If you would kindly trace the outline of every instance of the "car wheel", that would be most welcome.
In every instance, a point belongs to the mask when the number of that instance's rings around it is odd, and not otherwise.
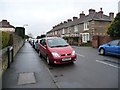
[[[105,55],[105,51],[102,47],[100,50],[100,55]]]
[[[50,65],[51,64],[48,56],[46,56],[46,60],[48,65]]]
[[[37,48],[37,53],[39,53],[39,50]]]
[[[39,56],[42,57],[42,55],[39,50]]]

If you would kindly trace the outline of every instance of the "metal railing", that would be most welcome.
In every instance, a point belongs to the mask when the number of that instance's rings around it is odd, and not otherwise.
[[[6,62],[8,64],[6,65],[8,69],[9,68],[11,63],[12,62],[13,62],[14,56],[14,52],[13,48],[14,50],[13,46],[9,46],[1,50],[0,51],[2,52],[0,56],[1,58],[2,56],[2,62],[0,63],[4,64]],[[7,69],[3,67],[3,71],[5,69]],[[3,65],[2,64],[2,66],[3,66]]]
[[[14,54],[13,46],[8,46],[7,50],[8,56],[8,67],[6,68],[9,68],[10,67],[10,63],[13,62],[13,58]]]

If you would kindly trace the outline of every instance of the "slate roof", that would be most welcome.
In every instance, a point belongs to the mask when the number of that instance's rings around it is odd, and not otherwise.
[[[2,20],[0,23],[0,28],[15,28],[15,27],[9,24],[10,23],[6,21],[8,20]]]
[[[46,33],[48,33],[52,31],[60,30],[60,29],[72,26],[80,24],[86,22],[93,20],[98,21],[104,21],[111,22],[111,20],[109,16],[103,14],[102,18],[100,18],[99,13],[100,12],[95,12],[94,14],[90,14],[85,16],[84,18],[80,18],[72,21],[70,21],[66,23],[60,24],[60,25],[55,27],[51,30]]]

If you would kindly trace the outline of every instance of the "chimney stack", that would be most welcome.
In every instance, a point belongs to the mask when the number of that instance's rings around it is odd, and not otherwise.
[[[103,18],[103,12],[101,7],[100,10],[98,13],[100,18]]]
[[[73,17],[73,20],[77,20],[79,18],[77,17]]]
[[[91,15],[95,13],[95,10],[93,9],[89,9],[89,15]]]
[[[67,23],[67,21],[64,21],[64,23]]]
[[[69,22],[73,20],[69,19],[67,21]]]
[[[11,24],[6,20],[2,20],[2,26],[9,26]]]
[[[110,19],[113,20],[114,18],[114,14],[115,13],[111,12],[109,14]]]
[[[82,13],[80,13],[80,18],[84,18],[85,16],[84,12],[82,10]]]

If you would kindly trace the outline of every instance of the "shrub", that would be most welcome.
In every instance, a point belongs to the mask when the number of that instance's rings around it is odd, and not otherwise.
[[[107,33],[112,37],[119,37],[120,39],[120,13],[118,13],[114,20],[110,25],[108,28]]]
[[[11,33],[7,32],[2,31],[2,48],[4,48],[8,46],[8,43],[10,38],[10,34]]]

